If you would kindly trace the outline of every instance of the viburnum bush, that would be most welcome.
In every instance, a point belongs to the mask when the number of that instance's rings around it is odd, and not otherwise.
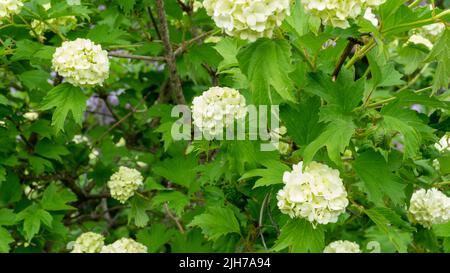
[[[358,0],[95,0],[0,0],[0,252],[132,253],[185,252],[346,252],[357,253],[394,252],[450,252],[450,9],[450,1]],[[243,138],[219,137],[240,134]]]

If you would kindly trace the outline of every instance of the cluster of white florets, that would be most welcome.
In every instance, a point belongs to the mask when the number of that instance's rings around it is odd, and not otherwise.
[[[339,175],[339,171],[331,168],[329,166],[315,162],[313,162],[303,170],[303,161],[298,164],[293,166],[292,172],[285,172],[283,178],[285,185],[283,189],[278,192],[277,196],[279,209],[284,213],[289,215],[292,218],[304,218],[313,223],[325,224],[337,222],[338,216],[344,212],[349,202],[347,198],[347,192]]]
[[[104,239],[105,239],[102,235],[92,232],[88,232],[81,234],[76,240],[73,245],[72,253],[99,253],[102,249],[104,245]]]
[[[139,243],[129,238],[122,238],[109,245],[104,246],[101,250],[101,253],[147,253],[148,251],[146,246]]]
[[[411,197],[409,211],[415,221],[425,227],[429,228],[435,224],[442,224],[450,221],[450,198],[440,191],[434,188],[428,190],[422,189],[415,192]]]
[[[360,246],[356,243],[350,241],[344,240],[338,240],[340,241],[335,241],[326,246],[323,252],[326,253],[361,253]]]
[[[33,20],[31,23],[32,32],[31,30],[30,33],[33,36],[39,37],[43,37],[43,34],[48,31],[57,29],[58,30],[62,27],[66,28],[67,29],[72,29],[76,26],[77,22],[77,20],[75,16],[61,16],[63,17],[53,18],[43,21],[37,20]],[[43,6],[45,10],[49,10],[51,7],[51,3],[47,3],[49,4],[44,4]]]
[[[108,188],[110,189],[110,193],[113,198],[118,200],[122,203],[125,203],[129,198],[133,196],[138,188],[143,185],[143,178],[140,172],[135,169],[132,169],[127,167],[121,166],[119,169],[119,171],[113,174],[107,184]]]
[[[216,136],[222,133],[225,128],[234,124],[234,121],[245,117],[247,111],[245,98],[237,90],[225,87],[224,88],[218,87],[213,87],[206,91],[200,96],[194,98],[192,108],[194,125],[202,131],[202,132],[211,136]]]
[[[101,85],[109,76],[109,60],[107,51],[103,50],[100,45],[96,45],[91,40],[78,38],[74,41],[64,42],[61,47],[57,48],[52,60],[53,68],[58,74],[66,79],[66,81],[76,86],[90,86]]]
[[[254,41],[259,38],[263,37],[267,37],[271,38],[275,28],[281,25],[283,21],[290,13],[291,0],[205,0],[203,4],[209,16],[211,16],[217,26],[225,31],[228,35],[238,37],[245,40]]]
[[[441,152],[445,152],[450,151],[450,138],[448,134],[446,134],[440,139],[438,143],[435,143],[435,148]]]
[[[378,24],[378,21],[372,11],[372,9],[384,3],[385,0],[302,0],[305,10],[314,16],[320,18],[324,24],[342,28],[347,28],[351,26],[348,20],[355,19],[364,14],[364,17],[374,24]]]
[[[23,5],[23,1],[17,0],[0,0],[0,20],[1,20],[5,17],[11,16],[12,15],[19,14],[24,4]]]

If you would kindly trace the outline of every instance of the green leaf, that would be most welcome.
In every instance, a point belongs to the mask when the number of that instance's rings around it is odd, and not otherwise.
[[[395,224],[395,221],[398,221],[398,216],[393,216],[394,212],[386,208],[374,208],[372,209],[365,210],[366,215],[370,218],[385,235],[388,236],[389,240],[395,247],[398,252],[403,253],[407,253],[407,248],[408,246],[404,240],[395,232],[396,230],[391,227],[392,224]],[[394,219],[394,223],[392,221]]]
[[[160,192],[151,199],[151,205],[153,208],[158,207],[162,207],[164,203],[168,204],[169,208],[174,209],[177,215],[180,216],[184,213],[184,209],[189,203],[189,199],[187,196],[180,192],[176,191],[163,191],[165,192]]]
[[[15,241],[8,231],[4,228],[0,227],[0,253],[8,253],[10,249],[9,243],[10,244]]]
[[[404,109],[399,106],[399,102],[395,102],[386,106],[380,111],[383,116],[383,120],[380,124],[380,127],[388,133],[397,132],[401,133],[404,138],[405,147],[404,154],[404,158],[412,158],[418,154],[420,149],[420,145],[422,140],[422,134],[431,134],[434,130],[428,126],[418,117],[416,112],[408,109]]]
[[[262,162],[262,165],[266,167],[265,169],[254,169],[249,171],[243,175],[240,179],[241,180],[253,177],[261,177],[255,183],[254,188],[265,186],[269,186],[270,185],[283,183],[282,179],[285,171],[289,171],[291,169],[287,165],[275,160],[269,160],[271,161]]]
[[[0,185],[0,204],[7,204],[15,202],[20,200],[22,195],[22,191],[20,183],[18,176],[15,173],[9,172],[6,177],[6,181],[2,182]]]
[[[13,212],[13,210],[7,209],[0,209],[0,226],[7,226],[14,225],[16,222],[16,216]]]
[[[242,71],[248,78],[253,96],[253,99],[256,104],[264,104],[271,101],[271,87],[284,99],[290,101],[295,102],[295,97],[293,93],[293,84],[288,74],[294,70],[291,60],[291,48],[289,44],[286,40],[273,40],[272,39],[260,39],[246,47],[241,49],[237,57]]]
[[[434,46],[430,54],[425,61],[428,62],[435,60],[439,63],[438,64],[434,77],[433,86],[433,93],[437,92],[441,88],[448,88],[450,81],[450,30],[447,26],[442,34],[440,38]]]
[[[383,206],[385,196],[389,197],[395,204],[401,204],[404,202],[405,196],[404,190],[405,186],[402,182],[401,179],[392,173],[387,162],[384,160],[383,156],[376,152],[372,151],[366,151],[358,156],[354,164],[354,168],[357,174],[364,183],[364,187],[368,195],[369,200],[379,206]]]
[[[77,201],[76,195],[69,190],[65,188],[59,188],[53,183],[46,188],[43,194],[41,202],[42,207],[46,210],[50,211],[71,210],[76,208],[65,204],[72,202]]]
[[[420,94],[415,92],[411,90],[405,90],[403,91],[395,94],[399,102],[399,105],[403,105],[410,106],[414,104],[422,104],[420,105],[436,108],[440,108],[448,110],[450,110],[450,102],[446,101],[442,101],[437,98],[437,97],[424,94]]]
[[[51,89],[52,86],[48,83],[48,79],[50,79],[51,78],[49,73],[42,70],[31,70],[23,73],[19,75],[19,78],[22,83],[30,90],[42,90],[46,91],[50,89]]]
[[[280,112],[280,116],[286,127],[289,135],[294,140],[297,145],[301,146],[310,144],[313,140],[317,138],[323,130],[326,124],[319,122],[319,112],[321,104],[319,97],[313,97],[302,101],[299,104],[286,106],[281,107]]]
[[[310,73],[307,78],[307,83],[305,87],[305,91],[323,98],[327,103],[326,109],[326,113],[321,112],[322,120],[332,120],[337,115],[348,115],[362,102],[364,90],[364,80],[353,81],[353,73],[347,70],[342,70],[335,82],[332,81],[331,77],[322,73]]]
[[[198,166],[197,159],[193,156],[190,155],[185,157],[179,157],[167,159],[154,166],[153,171],[157,174],[167,179],[172,182],[186,187],[190,189],[193,184],[195,183],[197,175],[196,167]]]
[[[70,111],[72,114],[72,116],[77,124],[81,125],[82,123],[84,110],[86,109],[86,97],[83,93],[79,87],[76,87],[66,83],[59,85],[51,90],[44,99],[40,108],[40,110],[48,110],[54,108],[56,108],[53,114],[52,123],[56,128],[57,132],[64,130],[64,124],[68,114]]]
[[[172,229],[167,229],[167,227],[160,223],[153,223],[150,228],[139,231],[136,236],[137,237],[137,241],[147,246],[149,253],[156,253],[173,237],[176,232]]]
[[[274,251],[280,251],[289,248],[289,252],[294,253],[302,253],[311,252],[318,253],[323,251],[324,247],[324,231],[320,225],[314,228],[311,223],[305,220],[301,219],[297,219],[293,220],[289,220],[286,225],[282,227],[280,236],[277,240],[275,246],[271,249]]]
[[[35,152],[40,155],[49,159],[53,159],[61,162],[62,160],[61,156],[64,156],[70,154],[70,151],[63,145],[54,143],[51,141],[47,139],[42,139],[44,140],[38,142],[35,148]]]
[[[136,0],[116,0],[117,3],[126,14],[129,14],[133,9],[136,3]]]
[[[327,151],[329,156],[332,161],[339,165],[341,164],[341,153],[343,153],[348,145],[354,132],[356,127],[349,117],[345,119],[335,119],[333,122],[329,123],[325,130],[312,142],[306,147],[303,153],[305,165],[309,164],[313,159],[316,153],[323,147],[327,146]]]
[[[144,227],[148,224],[149,220],[149,217],[146,211],[150,209],[151,207],[149,202],[145,199],[139,196],[135,196],[130,200],[131,208],[131,209],[128,215],[128,222],[129,224],[133,218],[134,222],[137,227]]]
[[[209,207],[205,213],[195,216],[189,226],[197,226],[201,228],[204,235],[210,240],[214,241],[224,235],[231,233],[236,233],[240,234],[240,227],[237,219],[232,209],[228,207]]]
[[[443,237],[450,237],[450,221],[444,224],[441,224],[433,225],[432,229],[436,236]]]
[[[40,208],[35,204],[34,204],[21,211],[17,216],[18,221],[23,221],[23,230],[25,234],[25,238],[30,242],[33,237],[38,233],[41,227],[41,223],[45,224],[46,226],[51,227],[52,222],[53,218],[48,212]]]

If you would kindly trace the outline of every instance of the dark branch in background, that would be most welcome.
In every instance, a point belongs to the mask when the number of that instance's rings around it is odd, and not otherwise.
[[[158,11],[158,15],[160,22],[160,32],[162,36],[161,38],[164,44],[165,49],[166,53],[166,59],[170,74],[171,83],[172,91],[174,92],[175,98],[177,103],[185,105],[186,103],[182,88],[181,81],[177,73],[176,60],[174,52],[171,44],[167,20],[165,13],[164,4],[164,0],[156,0],[156,3]]]
[[[147,7],[147,11],[149,15],[154,28],[159,39],[162,40],[162,37],[160,33],[158,28],[157,23],[154,16],[152,11],[150,7]]]
[[[161,62],[166,60],[166,58],[157,56],[156,57],[148,56],[134,55],[125,53],[117,52],[109,52],[108,55],[112,57],[125,58],[129,59],[133,59],[147,61],[157,62]]]
[[[186,5],[183,1],[179,0],[177,0],[177,2],[183,11],[189,14],[189,16],[192,12],[192,7],[190,5]]]
[[[351,53],[352,50],[355,45],[361,43],[356,39],[351,37],[347,39],[349,41],[343,52],[340,57],[337,64],[335,69],[333,73],[332,74],[332,78],[334,82],[337,78],[345,62],[345,61]]]

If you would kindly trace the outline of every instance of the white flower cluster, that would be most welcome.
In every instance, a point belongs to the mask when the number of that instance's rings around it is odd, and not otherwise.
[[[205,0],[203,4],[209,16],[211,16],[218,27],[223,29],[228,35],[238,37],[245,40],[254,41],[259,38],[263,37],[267,37],[271,38],[276,27],[280,26],[285,18],[290,15],[291,0]]]
[[[435,224],[442,224],[448,222],[450,219],[450,198],[440,191],[434,188],[429,190],[421,189],[415,192],[412,196],[410,202],[409,212],[413,216],[414,220],[423,226],[429,228]]]
[[[350,241],[342,240],[338,240],[340,241],[335,241],[326,246],[323,252],[326,253],[361,253],[360,246],[356,243]]]
[[[61,47],[57,48],[52,60],[53,68],[56,72],[63,77],[70,83],[76,86],[88,86],[101,85],[109,76],[109,60],[107,51],[103,50],[100,45],[96,45],[91,40],[79,38],[74,41],[64,42]]]
[[[99,253],[102,249],[104,245],[104,239],[105,239],[102,235],[92,232],[88,232],[81,234],[76,240],[73,246],[72,253]]]
[[[351,26],[348,21],[350,19],[355,19],[363,14],[364,10],[364,17],[373,23],[371,24],[377,25],[378,21],[372,12],[372,8],[376,7],[384,3],[386,0],[302,0],[305,10],[314,16],[320,18],[324,24],[345,29]]]
[[[121,166],[119,169],[119,171],[113,174],[107,184],[110,190],[111,196],[115,199],[119,200],[121,203],[125,203],[128,199],[134,195],[136,190],[143,184],[143,178],[139,171],[135,169],[131,169],[127,167]]]
[[[139,243],[129,238],[122,238],[109,245],[104,246],[101,251],[101,253],[147,253],[148,251],[146,246]]]
[[[0,20],[4,18],[5,17],[12,15],[19,14],[24,4],[23,5],[23,1],[17,0],[0,0]]]
[[[450,138],[448,134],[445,134],[439,141],[439,142],[434,145],[436,149],[437,149],[441,152],[444,152],[449,151],[450,153]]]
[[[237,90],[225,87],[224,88],[218,87],[213,87],[206,91],[200,96],[194,98],[192,108],[194,125],[202,131],[202,132],[211,136],[216,136],[222,133],[224,129],[233,124],[235,120],[244,118],[247,112],[246,109],[246,102],[244,97]]]
[[[412,35],[411,35],[407,42],[407,44],[413,43],[414,44],[419,45],[421,44],[425,46],[429,49],[431,50],[433,47],[433,45],[430,40],[429,40],[423,36],[419,34],[414,34]]]
[[[55,29],[59,29],[60,27],[64,27],[68,29],[72,29],[76,26],[77,20],[75,16],[61,16],[63,17],[53,18],[44,21],[34,20],[31,23],[31,25],[32,31],[30,31],[30,35],[38,37],[42,37],[44,33],[50,30]],[[45,10],[49,10],[51,7],[51,3],[48,3],[43,5],[43,6]]]
[[[347,192],[339,175],[339,171],[331,168],[329,166],[315,162],[313,162],[303,170],[303,161],[298,164],[293,166],[293,171],[284,173],[283,180],[285,184],[284,188],[278,192],[277,196],[279,209],[284,213],[291,217],[304,218],[313,223],[325,224],[337,222],[339,215],[344,212],[349,202],[347,198]]]

